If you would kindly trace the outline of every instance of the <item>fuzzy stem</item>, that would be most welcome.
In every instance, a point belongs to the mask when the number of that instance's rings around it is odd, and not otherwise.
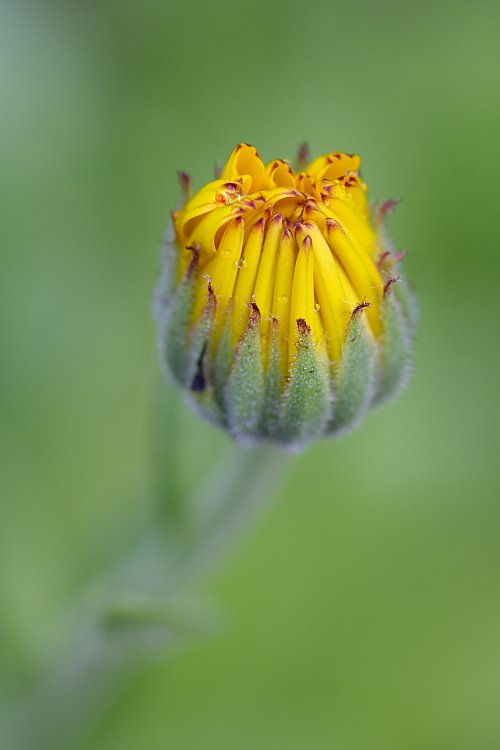
[[[212,569],[268,499],[277,482],[283,476],[287,456],[269,446],[259,446],[250,450],[235,448],[223,460],[211,481],[202,488],[194,505],[198,512],[194,518],[191,531],[179,544],[167,544],[163,534],[147,532],[134,549],[94,587],[79,598],[64,629],[71,634],[49,668],[28,697],[17,703],[8,714],[0,715],[0,746],[15,750],[68,750],[83,740],[114,693],[135,670],[155,655],[164,655],[191,634],[192,624],[175,613],[175,597],[186,590],[190,583]]]

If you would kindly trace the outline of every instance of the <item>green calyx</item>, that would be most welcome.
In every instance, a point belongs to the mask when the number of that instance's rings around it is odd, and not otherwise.
[[[394,274],[393,256],[382,269],[385,281],[384,296],[381,307],[383,331],[380,337],[374,338],[365,319],[366,303],[360,304],[353,312],[347,328],[340,361],[331,363],[320,355],[306,320],[297,319],[296,352],[286,373],[283,368],[279,320],[273,318],[268,324],[268,332],[264,338],[261,314],[255,302],[251,306],[248,323],[240,340],[235,344],[232,338],[231,308],[225,310],[226,322],[215,347],[213,337],[217,300],[209,280],[202,277],[198,267],[198,254],[193,250],[193,259],[184,277],[173,291],[165,280],[160,286],[157,299],[161,357],[167,369],[184,391],[191,406],[205,418],[226,430],[236,440],[246,445],[267,439],[292,450],[300,450],[322,436],[341,435],[356,427],[370,409],[393,398],[407,382],[411,367],[412,339],[417,320],[413,296],[405,280]],[[193,309],[199,286],[202,282],[207,288],[206,306],[201,317],[193,324]]]

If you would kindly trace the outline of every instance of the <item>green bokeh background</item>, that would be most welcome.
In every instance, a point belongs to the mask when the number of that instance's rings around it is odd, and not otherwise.
[[[179,196],[175,169],[184,168],[201,184],[239,140],[256,144],[266,159],[294,155],[298,143],[307,137],[314,155],[336,149],[361,153],[372,198],[403,198],[390,226],[397,245],[409,251],[404,265],[418,292],[422,314],[412,386],[397,403],[370,416],[361,430],[341,442],[323,441],[295,460],[293,471],[263,520],[203,590],[226,608],[227,624],[217,635],[146,667],[120,692],[82,745],[82,750],[199,750],[491,750],[500,746],[500,554],[498,352],[500,62],[498,55],[500,8],[497,2],[264,2],[125,0],[51,2],[2,2],[0,19],[1,151],[0,394],[0,495],[1,677],[5,690],[36,663],[56,611],[105,564],[111,550],[148,511],[150,421],[159,381],[151,307],[161,236]],[[183,410],[161,450],[180,445],[186,481],[196,481],[228,440]]]

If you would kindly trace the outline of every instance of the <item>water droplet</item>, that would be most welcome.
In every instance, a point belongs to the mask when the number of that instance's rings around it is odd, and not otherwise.
[[[315,312],[319,312],[320,310],[320,304],[318,303],[317,302],[314,306],[314,310]]]
[[[285,304],[288,302],[288,296],[284,295],[283,295],[279,297],[279,299],[280,303]]]
[[[239,269],[244,268],[247,264],[247,263],[246,259],[242,258],[240,258],[236,263],[236,265]]]
[[[223,255],[227,257],[230,257],[232,254],[232,250],[230,249],[226,249],[223,251]]]

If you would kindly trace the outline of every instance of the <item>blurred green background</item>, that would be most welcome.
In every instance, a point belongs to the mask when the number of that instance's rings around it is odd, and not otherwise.
[[[188,749],[219,750],[487,750],[500,747],[500,555],[498,351],[500,65],[498,55],[500,7],[497,2],[265,2],[126,0],[3,3],[0,10],[1,216],[0,318],[2,349],[0,375],[0,491],[1,682],[4,696],[36,664],[56,611],[104,565],[111,551],[148,512],[150,418],[159,381],[152,303],[161,237],[179,195],[175,169],[184,168],[201,184],[239,141],[254,142],[266,159],[294,155],[298,143],[307,138],[315,155],[335,149],[361,153],[372,199],[403,198],[390,226],[397,245],[409,252],[404,267],[417,288],[422,314],[412,386],[397,403],[370,416],[360,431],[340,442],[321,442],[295,461],[292,473],[261,523],[203,589],[227,610],[227,627],[172,658],[159,656],[124,687],[80,746],[83,750]],[[183,409],[162,449],[180,445],[186,481],[196,481],[228,440]]]

